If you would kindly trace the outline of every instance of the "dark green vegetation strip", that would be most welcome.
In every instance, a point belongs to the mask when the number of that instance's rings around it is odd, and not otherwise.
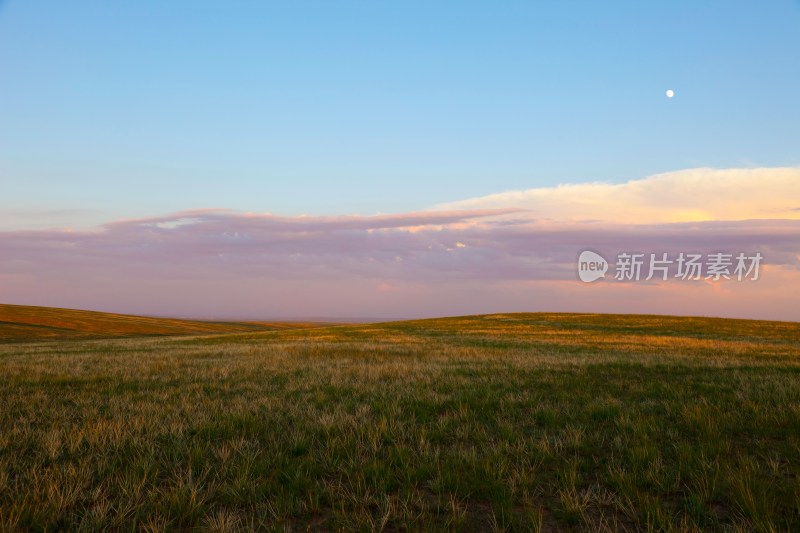
[[[0,346],[0,530],[108,529],[303,530],[687,530],[800,531],[800,328],[799,324],[668,317],[514,314],[193,338],[80,341]]]

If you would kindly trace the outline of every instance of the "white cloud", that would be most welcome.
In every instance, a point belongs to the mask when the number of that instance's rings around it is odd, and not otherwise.
[[[796,208],[800,200],[800,168],[707,169],[699,168],[661,174],[619,184],[597,183],[576,184],[501,193],[439,205],[438,209],[463,209],[516,208],[529,209],[534,218],[564,221],[597,220],[606,222],[644,224],[725,220],[769,219],[800,219],[800,211]]]

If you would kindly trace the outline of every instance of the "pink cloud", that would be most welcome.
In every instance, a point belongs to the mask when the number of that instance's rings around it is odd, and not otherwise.
[[[0,299],[5,302],[64,306],[167,315],[265,318],[312,316],[402,317],[531,310],[650,312],[800,319],[795,301],[800,294],[800,220],[715,221],[647,224],[545,221],[534,218],[533,213],[512,208],[422,212],[379,216],[285,217],[220,210],[195,210],[159,217],[111,222],[95,229],[78,231],[48,230],[0,232]],[[575,263],[579,252],[589,247],[611,259],[620,251],[654,252],[762,252],[766,270],[758,282],[717,284],[680,282],[623,284],[602,282],[590,286],[577,281]]]

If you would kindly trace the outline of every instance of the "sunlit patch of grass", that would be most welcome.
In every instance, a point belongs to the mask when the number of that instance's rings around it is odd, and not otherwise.
[[[205,335],[278,330],[288,329],[318,327],[326,324],[287,322],[246,322],[204,321],[124,315],[91,311],[16,305],[0,304],[0,342],[27,342],[41,340],[66,340],[125,337],[191,335]]]
[[[800,324],[690,318],[551,314],[511,314],[197,337],[142,338],[0,345],[0,530],[108,529],[240,531],[259,530],[448,530],[541,531],[572,528],[595,531],[638,530],[796,530],[800,522]]]

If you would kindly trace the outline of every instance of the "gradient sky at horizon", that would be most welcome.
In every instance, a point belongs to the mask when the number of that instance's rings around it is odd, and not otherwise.
[[[41,219],[74,224],[208,207],[218,207],[284,214],[327,214],[400,212],[502,191],[592,181],[621,182],[663,172],[699,167],[800,166],[800,105],[800,4],[792,1],[554,2],[417,1],[397,2],[309,1],[287,2],[29,2],[6,0],[0,9],[0,207],[8,213],[38,212]],[[671,100],[664,95],[669,87],[677,92]]]
[[[162,315],[226,318],[336,317],[410,317],[520,311],[568,311],[694,314],[800,321],[800,5],[797,1],[609,2],[448,1],[134,2],[0,0],[0,302]],[[614,257],[619,252],[763,253],[764,274],[757,282],[665,281],[582,284],[576,277],[576,258],[586,248]]]

